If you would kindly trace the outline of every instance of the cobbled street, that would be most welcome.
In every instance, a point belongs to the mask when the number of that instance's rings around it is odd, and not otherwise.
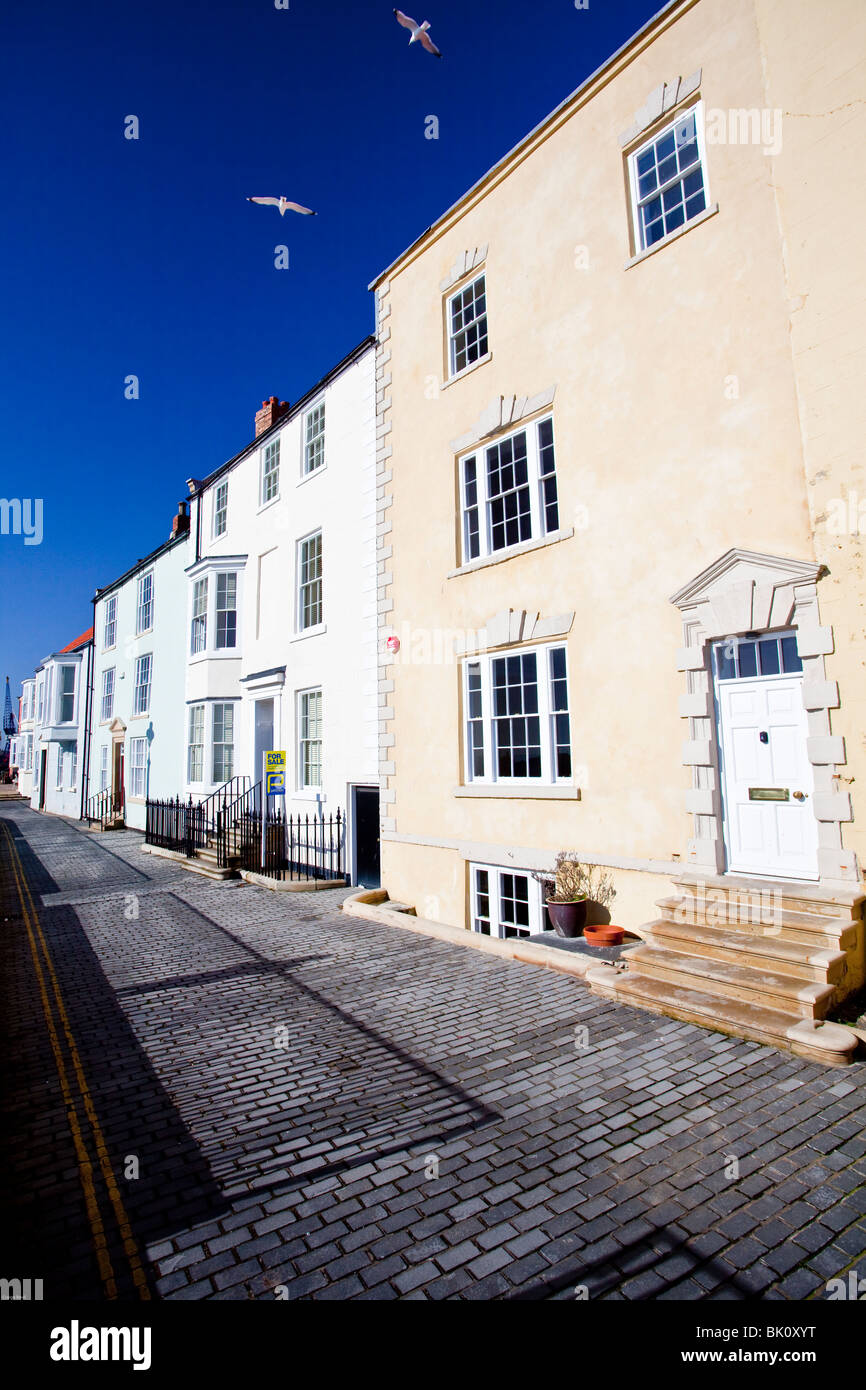
[[[866,1066],[829,1069],[765,1048],[600,1000],[566,976],[346,916],[339,909],[347,890],[287,894],[205,880],[172,861],[143,854],[136,833],[89,834],[77,825],[10,803],[0,811],[2,879],[4,1276],[43,1278],[45,1298],[275,1299],[729,1299],[826,1297],[826,1281],[866,1262]]]

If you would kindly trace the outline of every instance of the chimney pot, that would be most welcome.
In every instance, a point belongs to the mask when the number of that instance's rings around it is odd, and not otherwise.
[[[262,407],[255,415],[255,437],[270,429],[290,408],[289,402],[280,400],[278,396],[272,396],[262,402]]]

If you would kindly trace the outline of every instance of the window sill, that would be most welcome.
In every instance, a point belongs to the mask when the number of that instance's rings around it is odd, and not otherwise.
[[[625,262],[624,269],[626,270],[643,261],[715,215],[719,210],[719,203],[714,203],[697,216],[693,218],[659,241],[652,246],[641,251]]]
[[[491,555],[483,556],[468,562],[445,574],[448,579],[491,566],[528,552],[572,538],[575,530],[570,527],[565,529],[560,529],[543,537],[523,542],[496,552]]]
[[[289,640],[292,642],[296,642],[324,634],[327,630],[327,624],[322,623],[312,626],[297,633]]]
[[[239,645],[231,648],[207,649],[203,652],[197,652],[188,656],[188,666],[196,665],[209,660],[236,659],[241,660],[241,654]]]
[[[492,360],[493,353],[489,351],[487,353],[457,373],[451,376],[446,380],[440,383],[440,390],[444,390],[463,379],[474,371]]]
[[[325,463],[306,473],[303,473],[296,483],[296,487],[300,487],[315,478],[319,476],[327,470],[328,465]]]
[[[151,626],[134,634],[134,640],[151,635],[154,630],[152,624]]]
[[[452,788],[452,796],[460,798],[570,800],[581,800],[580,788],[572,785],[545,785],[539,786],[523,785],[515,786],[502,783],[495,784],[467,784]]]
[[[281,500],[280,494],[279,494],[265,502],[259,504],[255,515],[260,515],[264,512],[276,506]]]

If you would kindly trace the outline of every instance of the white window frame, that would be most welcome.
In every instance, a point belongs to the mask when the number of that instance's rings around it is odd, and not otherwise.
[[[73,745],[69,753],[70,780],[68,790],[73,791],[77,789],[77,767],[78,761],[77,750],[77,746]]]
[[[109,745],[105,742],[101,747],[100,752],[99,775],[99,790],[104,792],[108,787],[108,765]]]
[[[227,530],[228,488],[228,478],[217,484],[214,490],[212,535],[215,539],[225,534]]]
[[[100,721],[104,723],[110,721],[114,714],[114,703],[116,668],[112,667],[103,669],[102,676],[102,684],[100,710]]]
[[[231,780],[234,775],[236,743],[236,724],[235,717],[237,700],[215,700],[211,704],[209,765],[212,785],[222,785]],[[217,710],[231,710],[231,740],[226,740],[224,736],[218,743],[216,739]],[[224,748],[230,748],[229,767],[228,776],[223,775],[217,776],[216,761],[216,750],[218,746]],[[223,733],[225,733],[225,716],[223,712]],[[221,771],[225,773],[225,765]]]
[[[103,652],[115,648],[116,642],[117,616],[117,594],[112,594],[105,601],[103,613]]]
[[[260,506],[265,507],[279,500],[280,494],[280,435],[263,445],[260,452]],[[271,479],[275,479],[274,491],[268,495]],[[269,461],[275,457],[275,465],[268,467]]]
[[[322,686],[314,686],[296,692],[296,788],[300,791],[321,791],[323,783],[323,721],[324,707]],[[314,695],[319,696],[319,709],[318,713],[319,735],[317,739],[304,738],[304,702]],[[306,782],[305,777],[306,760],[304,746],[308,745],[318,744],[319,752],[318,763],[320,776],[318,782]]]
[[[307,632],[321,627],[324,622],[324,553],[322,528],[320,528],[299,539],[297,543],[296,621],[298,633]],[[319,570],[318,579],[303,581],[304,566],[304,547],[319,537]],[[319,585],[318,616],[313,622],[305,622],[305,590],[316,583]]]
[[[56,698],[57,725],[66,724],[74,724],[76,716],[77,676],[77,664],[62,663],[59,667]],[[72,713],[69,719],[63,719],[63,699],[71,697],[72,707]],[[72,690],[66,692],[63,688],[66,671],[72,671]]]
[[[323,398],[303,414],[302,425],[302,477],[307,477],[322,470],[326,464],[326,400]],[[320,416],[320,426],[314,435],[310,436],[310,424],[316,416]],[[320,460],[310,465],[311,449]]]
[[[129,780],[129,795],[131,799],[144,799],[147,791],[147,740],[143,737],[129,739],[129,748],[128,772]]]
[[[28,772],[32,772],[34,767],[34,737],[32,733],[26,734],[25,749],[25,766],[24,770]]]
[[[698,101],[675,114],[670,120],[637,146],[628,156],[628,172],[634,253],[638,255],[651,252],[664,245],[681,233],[706,212],[711,206],[706,150],[703,101]],[[698,150],[698,164],[691,166],[687,173],[691,173],[699,167],[702,175],[705,207],[651,244],[645,244],[640,208],[647,199],[639,198],[637,162],[642,155],[685,119],[693,115],[695,119],[696,142]],[[678,174],[676,178],[661,186],[649,196],[654,197],[681,180],[683,176]]]
[[[154,613],[154,570],[150,569],[138,577],[137,586],[136,615],[136,636],[141,635],[153,629]]]
[[[470,883],[469,904],[471,930],[500,939],[506,939],[507,925],[502,919],[502,903],[507,885],[502,882],[503,877],[519,877],[528,881],[528,924],[513,931],[511,939],[538,934],[544,930],[544,909],[542,899],[542,884],[535,879],[530,870],[473,862],[469,866]],[[488,916],[484,919],[479,909],[483,906],[480,900],[477,872],[486,872],[488,876]],[[489,932],[482,931],[481,921],[486,921],[490,928]]]
[[[463,564],[490,558],[500,558],[523,545],[557,534],[560,525],[559,514],[558,482],[556,468],[556,442],[552,415],[548,414],[505,433],[493,440],[482,441],[475,449],[464,451],[458,459],[461,507],[461,558]],[[494,549],[491,510],[494,499],[489,496],[487,452],[521,436],[526,435],[527,481],[530,509],[530,535]],[[551,428],[554,467],[552,473],[542,474],[542,448],[540,437],[542,427],[549,424]],[[552,478],[556,492],[557,521],[555,527],[547,528],[547,501],[545,497],[545,482]],[[472,555],[469,542],[469,515],[473,507],[477,512],[479,552],[477,556]],[[467,464],[475,460],[475,502],[472,501],[471,483],[467,478]]]
[[[190,655],[200,655],[207,650],[209,589],[209,575],[203,575],[193,580],[191,602],[190,637]]]
[[[153,653],[140,654],[136,659],[134,670],[133,702],[132,717],[146,716],[149,710],[152,693],[153,665]],[[142,706],[139,696],[139,690],[146,690],[147,694],[146,700]],[[140,673],[146,669],[147,673],[147,681],[140,680]],[[146,668],[143,663],[147,663]]]
[[[218,651],[233,651],[237,649],[238,643],[239,612],[238,611],[239,587],[238,572],[226,569],[215,572],[213,588],[214,619],[213,624],[214,649]],[[231,643],[220,640],[220,613],[234,613],[234,639]],[[230,580],[234,581],[233,607],[220,608],[220,582],[223,581],[226,589]]]
[[[564,652],[566,692],[570,689],[567,645],[560,640],[548,644],[497,649],[466,658],[461,662],[462,718],[464,757],[464,785],[520,787],[574,786],[574,751],[571,706],[565,711],[554,711],[553,704],[551,653],[556,650]],[[496,765],[492,681],[492,667],[495,660],[535,655],[538,698],[538,716],[540,728],[541,777],[516,777],[500,776]],[[480,775],[474,772],[472,754],[474,750],[469,736],[470,708],[469,679],[475,667],[479,669],[483,734],[484,770]],[[568,776],[558,775],[556,767],[556,748],[555,717],[557,713],[569,715],[571,771]]]
[[[37,682],[36,691],[36,709],[35,722],[41,726],[43,721],[44,706],[45,698],[45,683],[42,678]]]
[[[64,783],[63,772],[64,756],[62,745],[58,743],[57,748],[57,764],[55,790],[59,792],[63,790]]]
[[[446,327],[448,379],[455,379],[471,369],[489,356],[489,306],[486,282],[486,270],[470,278],[447,296],[446,303]],[[453,330],[453,306],[455,301],[474,288],[478,283],[483,283],[484,305],[484,313],[486,347],[471,361],[467,361],[460,369],[456,365],[457,348],[456,344],[457,334]],[[465,326],[457,332],[463,335],[466,331]],[[480,323],[480,316],[472,323]]]

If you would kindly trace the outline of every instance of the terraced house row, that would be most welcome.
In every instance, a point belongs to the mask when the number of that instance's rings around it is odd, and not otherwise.
[[[335,797],[354,816],[378,794],[382,891],[432,920],[494,938],[530,937],[544,928],[543,883],[561,850],[614,876],[617,922],[644,937],[623,971],[593,970],[589,983],[610,996],[836,1061],[850,1048],[826,1014],[864,981],[864,596],[863,544],[855,505],[864,434],[863,181],[855,176],[866,137],[862,65],[866,12],[858,0],[672,0],[375,278],[376,334],[319,389],[264,429],[253,445],[190,490],[191,530],[120,581],[118,592],[178,563],[177,671],[160,673],[160,652],[132,635],[123,693],[185,674],[186,726],[133,734],[136,712],[107,705],[100,627],[111,598],[96,596],[95,703],[108,717],[91,723],[90,782],[126,777],[130,807],[166,741],[186,796],[211,792],[271,744],[294,746],[294,794]],[[324,401],[325,458],[337,404],[354,388],[350,462],[317,478],[318,403]]]

